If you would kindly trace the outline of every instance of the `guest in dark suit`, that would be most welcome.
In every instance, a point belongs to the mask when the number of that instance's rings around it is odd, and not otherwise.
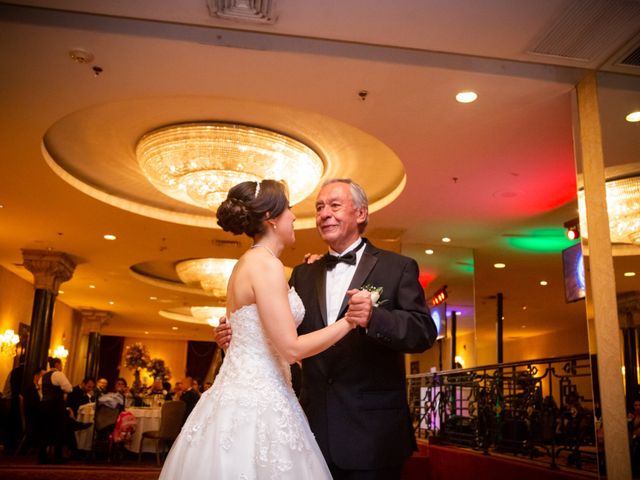
[[[95,381],[93,377],[87,377],[82,380],[80,384],[75,386],[72,391],[67,397],[67,407],[73,411],[74,417],[77,417],[78,412],[78,408],[82,405],[95,402],[94,389],[95,385]]]
[[[24,411],[28,446],[40,446],[42,430],[42,424],[41,399],[42,395],[40,382],[45,372],[45,368],[36,368],[32,373],[33,381],[23,389]]]
[[[184,422],[186,420],[200,398],[200,394],[194,389],[193,385],[193,381],[192,377],[185,377],[182,381],[182,387],[183,389],[180,395],[179,399],[184,402],[186,405],[184,417]]]
[[[297,332],[302,335],[317,330],[344,316],[361,326],[348,334],[333,347],[315,356],[303,360],[300,400],[319,445],[335,479],[364,480],[388,480],[400,478],[402,467],[416,445],[406,396],[404,354],[424,351],[433,344],[437,336],[436,328],[427,309],[423,290],[418,281],[419,269],[415,260],[373,246],[360,237],[368,223],[368,205],[365,192],[348,178],[326,181],[316,199],[316,224],[321,237],[330,248],[330,253],[314,263],[300,265],[294,269],[290,281],[303,301],[306,311],[304,319]],[[228,346],[231,333],[225,321],[216,331],[216,341],[224,347]],[[360,290],[364,285],[383,289],[379,299],[372,298],[371,293]]]

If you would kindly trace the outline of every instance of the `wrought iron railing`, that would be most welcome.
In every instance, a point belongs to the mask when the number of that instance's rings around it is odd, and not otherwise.
[[[441,442],[478,449],[487,454],[498,452],[523,456],[548,464],[552,467],[560,466],[591,470],[597,470],[596,426],[592,391],[590,362],[588,354],[567,357],[549,358],[408,376],[408,395],[416,432],[419,438],[433,437]]]

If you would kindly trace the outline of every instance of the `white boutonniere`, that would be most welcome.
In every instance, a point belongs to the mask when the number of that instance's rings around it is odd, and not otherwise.
[[[364,284],[360,289],[360,291],[366,291],[370,293],[371,296],[372,306],[377,307],[389,300],[380,300],[383,293],[383,287],[376,287],[369,284]]]

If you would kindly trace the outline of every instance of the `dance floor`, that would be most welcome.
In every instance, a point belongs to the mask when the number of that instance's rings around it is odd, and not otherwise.
[[[486,456],[471,450],[445,446],[420,444],[420,450],[406,463],[402,480],[453,480],[461,478],[472,478],[476,480],[500,480],[507,479],[530,480],[591,480],[598,477],[593,473],[559,470],[553,470],[548,467],[522,459],[515,459],[501,455]],[[144,459],[142,464],[138,464],[136,460],[127,458],[119,465],[109,464],[105,462],[90,464],[75,463],[62,465],[34,465],[36,459],[27,457],[15,458],[0,456],[0,480],[157,480],[160,470],[155,464],[155,459],[150,456]]]

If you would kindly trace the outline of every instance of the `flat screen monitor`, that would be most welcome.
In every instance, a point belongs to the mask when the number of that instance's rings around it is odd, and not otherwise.
[[[430,307],[431,316],[436,326],[438,334],[437,339],[443,339],[446,335],[446,303],[444,302],[438,305]]]
[[[563,265],[565,296],[566,303],[574,302],[585,298],[585,277],[584,262],[581,243],[578,243],[562,251]]]

